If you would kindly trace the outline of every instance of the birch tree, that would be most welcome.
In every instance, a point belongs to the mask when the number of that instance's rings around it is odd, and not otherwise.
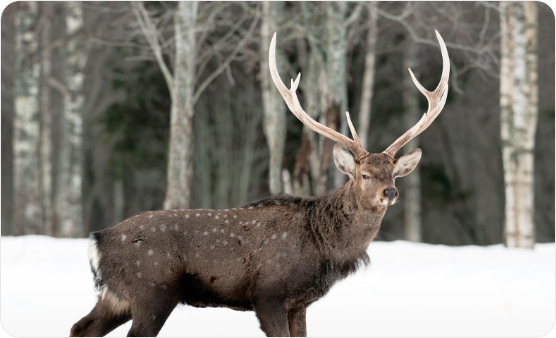
[[[367,147],[367,143],[371,117],[371,106],[373,94],[373,89],[375,73],[376,43],[378,34],[377,27],[378,17],[376,8],[378,4],[374,1],[368,2],[367,11],[368,15],[367,26],[365,63],[363,78],[361,100],[361,106],[359,116],[359,124],[358,128],[360,135],[360,140],[361,144],[364,148]]]
[[[532,248],[535,240],[534,225],[534,151],[538,112],[537,57],[537,4],[533,2],[501,2],[500,6],[501,44],[500,77],[500,95],[502,151],[505,187],[505,226],[504,231],[505,243],[507,247],[513,247]]]
[[[261,64],[261,85],[263,100],[263,109],[265,117],[264,125],[264,129],[270,153],[269,170],[269,184],[271,194],[278,194],[282,192],[282,186],[281,175],[286,133],[286,116],[285,105],[279,93],[275,88],[270,76],[268,64],[268,49],[272,36],[277,30],[279,20],[283,16],[284,2],[267,2],[262,3],[262,11],[263,19],[261,25],[261,46],[260,50]],[[278,59],[283,60],[279,56]]]
[[[253,21],[250,27],[240,41],[235,41],[231,39],[245,19],[239,21],[239,24],[234,25],[224,37],[207,51],[199,55],[202,39],[195,34],[200,30],[205,34],[209,31],[215,11],[204,16],[205,23],[199,17],[199,2],[192,2],[179,2],[173,18],[174,26],[175,54],[173,68],[168,66],[164,58],[158,30],[142,2],[132,2],[132,8],[133,12],[163,74],[170,93],[172,105],[171,110],[171,122],[166,197],[164,203],[164,209],[188,208],[190,201],[190,194],[193,171],[192,161],[193,149],[193,142],[192,125],[195,103],[203,91],[218,75],[224,71],[250,38],[258,21],[258,15]],[[197,82],[206,64],[222,45],[229,46],[232,42],[234,46],[232,50],[219,66],[199,84]],[[198,63],[202,65],[197,69]]]
[[[345,112],[347,108],[346,61],[346,52],[347,48],[346,33],[347,31],[345,22],[348,5],[346,2],[324,2],[326,9],[326,87],[325,100],[326,104],[325,115],[325,125],[330,128],[338,131],[338,120],[341,111]],[[334,142],[329,139],[325,139],[323,143],[321,163],[318,188],[317,190],[319,195],[326,195],[328,192],[328,171],[332,162],[332,149]]]
[[[38,6],[37,2],[19,2],[15,20],[16,36],[15,40],[16,44],[15,114],[14,129],[14,189],[15,199],[14,226],[13,235],[19,235],[36,232],[41,220],[41,212],[39,178],[39,142],[38,87],[40,68],[38,61],[38,36],[37,32]]]
[[[1,236],[12,235],[14,201],[13,197],[14,193],[14,187],[13,183],[14,175],[14,154],[13,150],[14,140],[14,123],[15,109],[14,100],[15,74],[15,68],[2,67],[1,76],[1,85],[2,89],[1,96],[1,154],[2,158],[1,175]],[[18,3],[13,3],[5,7],[1,24],[1,59],[4,64],[14,65],[16,60],[15,47],[15,16],[17,12]]]
[[[60,161],[59,165],[60,175],[56,206],[56,211],[59,228],[59,235],[66,237],[74,237],[83,236],[83,212],[82,189],[83,159],[83,118],[82,113],[84,98],[82,91],[84,78],[84,69],[87,58],[86,51],[78,35],[82,31],[84,19],[82,2],[67,2],[66,7],[66,34],[68,38],[66,45],[66,72],[65,85],[57,84],[59,90],[64,93],[63,131],[60,154]]]
[[[39,25],[40,29],[40,86],[39,95],[40,117],[40,197],[42,209],[42,225],[43,229],[42,233],[53,236],[54,197],[53,193],[52,146],[52,114],[50,100],[51,95],[49,81],[51,74],[52,65],[50,39],[51,41],[51,22],[53,19],[52,2],[40,2],[41,16]]]

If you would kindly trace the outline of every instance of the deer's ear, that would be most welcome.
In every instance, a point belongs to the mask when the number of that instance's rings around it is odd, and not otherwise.
[[[339,170],[346,174],[353,180],[355,175],[355,160],[351,153],[347,150],[340,144],[336,143],[333,149],[333,155],[335,164]]]
[[[418,148],[413,151],[395,160],[395,164],[394,173],[395,177],[402,177],[407,175],[413,171],[421,159],[422,153],[421,149]]]

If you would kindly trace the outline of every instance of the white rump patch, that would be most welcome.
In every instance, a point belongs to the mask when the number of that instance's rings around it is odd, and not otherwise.
[[[94,269],[99,277],[100,277],[100,271],[98,270],[100,257],[101,257],[99,251],[98,253],[96,239],[92,238],[91,237],[89,244],[88,252],[89,256],[89,260]]]
[[[101,299],[104,299],[109,303],[112,313],[117,314],[119,314],[130,311],[130,304],[127,300],[120,298],[110,291],[107,286],[105,286],[101,295]]]

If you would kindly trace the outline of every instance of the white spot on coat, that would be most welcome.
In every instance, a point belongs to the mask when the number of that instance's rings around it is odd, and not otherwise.
[[[127,236],[124,234],[121,235],[121,240],[122,242],[126,240]]]
[[[215,215],[215,219],[219,219],[219,218],[218,214],[216,217]]]
[[[141,229],[139,230],[141,230],[145,229],[144,228],[143,224],[142,226],[141,224],[139,228]]]
[[[286,232],[285,231],[282,235],[282,238],[285,239],[287,237],[288,233]]]
[[[189,218],[189,214],[186,214],[185,217],[186,219]]]
[[[150,215],[149,218],[152,218],[153,216],[154,215]]]
[[[199,217],[201,215],[198,213],[196,213],[196,217]]]
[[[274,233],[271,237],[272,239],[276,239],[277,237],[276,233],[275,235]]]
[[[208,232],[206,231],[205,230],[204,235],[208,235]]]
[[[232,234],[230,235],[232,238],[236,236],[235,235],[234,233],[230,233]]]
[[[151,232],[156,232],[156,231],[155,227],[151,227]]]
[[[229,220],[225,220],[225,223],[228,224],[229,222]]]
[[[149,252],[147,252],[149,256],[151,256],[155,253],[154,252],[151,248],[150,250],[147,251]]]
[[[162,232],[165,232],[166,230],[166,226],[165,225],[161,225],[160,227]]]
[[[138,261],[135,263],[138,267],[140,265],[140,261]]]

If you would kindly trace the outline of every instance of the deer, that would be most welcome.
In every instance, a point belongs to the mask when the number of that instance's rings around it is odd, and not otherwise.
[[[259,200],[237,208],[221,210],[187,209],[141,212],[112,227],[91,234],[88,254],[95,285],[99,293],[98,301],[90,313],[73,325],[69,336],[103,336],[132,319],[128,336],[156,336],[175,307],[180,303],[196,307],[224,307],[241,311],[254,311],[259,321],[261,330],[268,336],[307,336],[306,313],[308,307],[328,293],[332,285],[370,263],[367,248],[378,232],[387,208],[396,203],[399,195],[394,179],[410,174],[421,159],[422,151],[418,148],[396,159],[397,151],[427,128],[442,111],[447,99],[450,64],[446,45],[436,30],[443,60],[443,68],[440,82],[433,92],[426,90],[409,70],[414,84],[428,100],[428,110],[417,123],[381,153],[369,153],[362,147],[348,112],[346,116],[353,140],[313,120],[302,108],[296,94],[300,79],[300,73],[289,90],[279,76],[275,60],[276,32],[272,39],[269,52],[269,66],[272,79],[291,112],[304,124],[314,131],[337,142],[333,149],[334,162],[338,169],[349,177],[349,181],[337,191],[326,196],[306,197],[278,195]]]

